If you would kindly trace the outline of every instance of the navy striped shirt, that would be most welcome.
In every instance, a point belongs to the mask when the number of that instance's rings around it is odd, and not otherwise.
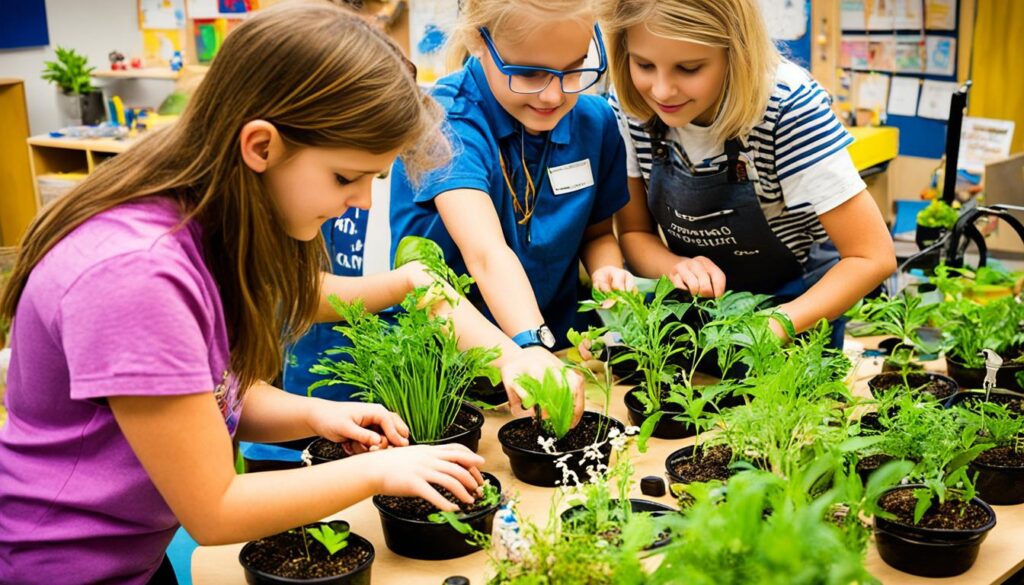
[[[778,68],[775,87],[761,121],[741,140],[743,147],[741,154],[758,194],[763,212],[776,236],[803,262],[812,245],[828,238],[817,216],[840,205],[866,188],[846,151],[853,138],[842,126],[832,110],[830,96],[804,69],[785,60]],[[682,128],[671,128],[667,136],[688,156],[696,176],[714,174],[724,170],[726,159],[723,142],[714,140],[707,128],[691,124]],[[620,129],[626,144],[628,176],[649,180],[652,158],[651,137],[642,122],[623,113],[613,93],[609,100],[619,119]]]

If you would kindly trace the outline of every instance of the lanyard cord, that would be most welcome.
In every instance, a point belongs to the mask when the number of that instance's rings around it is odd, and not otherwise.
[[[522,218],[516,221],[520,225],[526,225],[533,215],[536,205],[536,188],[525,160],[524,136],[520,133],[521,144],[520,155],[521,163],[524,173],[526,181],[524,192],[523,202],[521,204],[517,194],[513,186],[507,168],[508,167],[503,154],[499,151],[499,156],[500,164],[504,180],[511,195],[514,210],[517,216]]]

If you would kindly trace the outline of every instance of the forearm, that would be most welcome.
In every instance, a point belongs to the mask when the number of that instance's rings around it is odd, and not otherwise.
[[[799,297],[788,303],[783,304],[779,308],[789,316],[797,332],[803,331],[813,327],[821,318],[831,321],[837,318],[878,286],[890,273],[891,264],[883,258],[848,257],[842,259],[823,276],[820,281]]]
[[[499,368],[520,355],[524,351],[501,330],[480,313],[473,304],[462,298],[454,309],[447,308],[448,316],[451,320],[458,335],[458,345],[460,349],[465,350],[472,347],[492,347],[497,346],[501,351],[501,356],[492,364]]]
[[[658,278],[671,273],[674,266],[683,259],[669,250],[657,233],[633,231],[620,234],[619,243],[626,262],[633,273],[646,278]]]
[[[294,395],[265,383],[258,383],[249,389],[246,393],[240,421],[236,435],[238,439],[248,442],[283,442],[316,435],[309,423],[309,413],[322,399]]]
[[[608,232],[585,242],[581,248],[581,259],[586,270],[590,274],[603,267],[608,266],[622,268],[624,263],[623,255],[618,242],[610,229]]]
[[[209,496],[216,502],[209,510],[206,519],[194,521],[184,527],[202,545],[216,545],[248,541],[285,531],[306,524],[320,520],[375,494],[377,489],[368,470],[375,462],[375,453],[366,453],[340,460],[305,468],[238,475],[234,475],[225,489]]]
[[[544,320],[539,308],[530,282],[518,258],[511,249],[503,246],[499,249],[486,254],[481,254],[479,259],[472,261],[467,258],[467,267],[475,280],[489,309],[504,333],[508,336],[513,336],[525,330],[539,327]]]
[[[375,275],[358,277],[345,277],[325,273],[321,287],[320,303],[316,318],[316,322],[334,322],[340,319],[328,301],[329,296],[335,295],[344,302],[351,302],[357,299],[362,299],[367,311],[374,313],[400,303],[412,289],[411,282],[405,270],[399,269]]]

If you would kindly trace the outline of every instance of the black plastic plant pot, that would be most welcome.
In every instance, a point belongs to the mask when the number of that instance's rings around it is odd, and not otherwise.
[[[495,384],[491,383],[490,379],[486,377],[476,377],[466,393],[466,398],[492,407],[504,404],[508,402],[508,395],[502,382]]]
[[[465,421],[461,429],[447,437],[433,441],[412,442],[416,444],[438,445],[449,444],[462,444],[474,452],[478,451],[480,439],[482,434],[481,430],[485,422],[483,411],[467,402],[463,402],[455,424],[461,424],[460,420]]]
[[[535,429],[537,424],[533,418],[521,418],[510,421],[499,429],[498,438],[504,452],[509,459],[512,472],[516,478],[529,484],[541,487],[555,487],[561,484],[563,477],[563,470],[557,465],[560,459],[565,458],[566,473],[575,473],[580,481],[586,481],[590,478],[586,470],[588,466],[595,466],[599,463],[608,465],[612,448],[607,436],[611,428],[616,428],[621,433],[625,432],[625,426],[615,419],[590,411],[584,413],[580,423],[555,445],[556,454],[546,453],[537,442],[527,446],[516,439],[528,435]],[[599,460],[584,458],[587,450],[596,446],[600,456]],[[572,448],[560,449],[558,444],[574,446]],[[600,436],[596,434],[600,427]]]
[[[349,456],[340,445],[322,437],[314,440],[307,446],[303,454],[304,461],[307,454],[311,464],[316,465],[342,459]]]
[[[999,389],[994,389],[987,393],[983,390],[964,390],[957,393],[946,400],[944,404],[947,408],[951,408],[960,406],[964,407],[968,407],[974,404],[987,401],[1006,406],[1011,411],[1024,415],[1024,393]]]
[[[690,424],[674,419],[676,415],[681,414],[681,410],[677,405],[662,402],[663,415],[655,425],[651,436],[660,439],[677,439],[694,436],[697,430]],[[644,413],[644,407],[636,394],[647,392],[644,387],[636,386],[625,394],[624,400],[630,422],[634,426],[642,426],[649,416]]]
[[[951,377],[931,372],[908,372],[908,383],[911,391],[927,384],[933,388],[925,391],[940,401],[944,401],[959,391],[959,385]],[[868,380],[868,386],[872,397],[878,398],[893,389],[902,387],[903,383],[902,375],[897,372],[885,372],[877,375]]]
[[[980,528],[959,530],[933,529],[906,525],[874,516],[874,536],[879,555],[889,565],[901,571],[918,576],[937,578],[956,576],[968,571],[975,562],[982,543],[996,523],[996,516],[991,506],[975,496],[970,503],[984,510],[989,520]],[[917,485],[907,485],[890,489],[886,493],[896,490],[910,490],[923,486]]]
[[[478,551],[480,547],[468,541],[469,537],[460,533],[447,523],[438,523],[424,520],[402,517],[382,504],[382,496],[373,496],[372,502],[379,512],[386,545],[392,552],[405,557],[422,560],[446,560],[462,557]],[[504,498],[497,504],[461,517],[458,519],[480,533],[491,534],[494,517]],[[487,472],[482,476],[500,491],[501,485],[497,478]]]
[[[296,559],[306,559],[306,550],[301,533],[295,530],[247,543],[239,553],[239,561],[244,570],[246,582],[250,585],[281,585],[285,584],[320,585],[371,585],[371,571],[375,556],[374,548],[368,540],[354,533],[349,535],[347,546],[330,557],[325,549],[310,536],[306,536],[311,556],[314,560],[333,559],[353,559],[347,563],[356,565],[344,572],[334,575],[305,578],[294,576],[281,576],[273,571],[286,567],[293,568],[297,565]],[[308,525],[308,527],[320,526],[327,523],[321,522]]]
[[[703,450],[703,446],[690,445],[677,450],[668,455],[665,461],[666,476],[670,484],[687,484],[692,483],[690,479],[680,476],[676,471],[677,465],[688,459],[694,460],[694,449]],[[727,481],[735,472],[729,468],[729,461],[732,452],[727,449],[722,452],[723,460],[714,465],[709,465],[700,481],[706,481],[712,479]],[[703,454],[699,453],[699,459],[703,462],[704,458]]]
[[[986,375],[985,367],[977,368],[969,368],[952,356],[946,356],[947,373],[964,389],[980,389],[984,387],[983,382]],[[1016,376],[1018,372],[1024,371],[1024,363],[1016,363],[1004,362],[997,372],[996,379],[996,387],[1002,389],[1018,392],[1024,391]]]
[[[654,517],[662,516],[673,513],[679,513],[679,510],[667,505],[649,500],[634,498],[630,498],[630,508],[633,513],[648,513]],[[563,525],[571,524],[576,517],[585,512],[586,508],[581,504],[569,508],[563,511],[560,516]],[[644,550],[653,550],[667,545],[671,540],[670,534],[657,534],[651,544],[645,547]],[[613,499],[610,504],[616,507],[619,505],[619,499]]]
[[[1011,467],[992,465],[976,459],[969,464],[969,475],[977,474],[975,484],[978,497],[990,505],[1011,505],[1024,504],[1024,466]]]

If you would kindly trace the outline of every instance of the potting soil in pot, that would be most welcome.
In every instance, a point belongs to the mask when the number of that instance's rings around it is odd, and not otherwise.
[[[610,427],[606,420],[603,424],[596,418],[584,417],[578,425],[572,429],[561,439],[554,443],[554,449],[561,453],[584,449],[605,437],[598,437],[598,426],[602,424],[602,433],[606,434]],[[549,437],[535,421],[530,425],[525,425],[519,428],[510,429],[506,436],[507,443],[532,451],[540,451],[541,449],[537,439]]]
[[[378,496],[378,502],[394,514],[402,518],[413,520],[428,521],[428,517],[439,511],[434,505],[420,497]],[[494,507],[493,504],[485,504],[479,496],[474,504],[466,504],[457,498],[447,490],[435,485],[433,487],[447,500],[459,506],[459,516],[467,516],[479,511]]]
[[[686,483],[694,483],[715,480],[727,481],[733,473],[729,468],[732,452],[728,446],[718,445],[705,449],[699,449],[695,457],[683,457],[673,462],[672,471],[676,478],[681,479]]]
[[[924,373],[913,372],[908,374],[907,381],[909,388],[913,391],[931,394],[937,399],[942,400],[951,396],[956,392],[957,388],[944,378],[931,376]],[[872,378],[871,390],[873,395],[877,391],[885,394],[893,388],[903,386],[903,377],[897,373],[889,373]]]
[[[373,553],[371,548],[359,539],[349,538],[349,545],[332,556],[327,550],[310,536],[306,535],[310,561],[306,556],[306,548],[301,531],[296,529],[270,537],[254,541],[245,558],[252,568],[281,577],[296,579],[310,579],[337,576],[352,572],[370,559]]]
[[[949,500],[942,504],[935,503],[925,514],[918,525],[914,523],[914,511],[917,501],[912,489],[901,489],[886,493],[879,499],[879,505],[896,516],[893,522],[913,527],[943,530],[971,530],[980,528],[989,522],[989,517],[984,509],[964,502]]]

